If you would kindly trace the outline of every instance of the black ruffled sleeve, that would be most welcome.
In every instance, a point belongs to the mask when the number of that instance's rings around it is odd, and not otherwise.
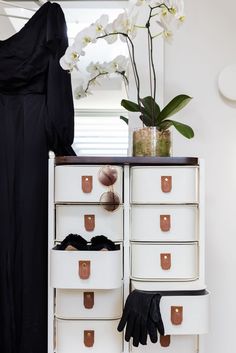
[[[73,142],[74,134],[74,112],[73,99],[70,74],[61,68],[59,61],[64,54],[68,44],[67,31],[65,19],[62,9],[57,3],[53,3],[50,7],[47,19],[47,23],[46,44],[47,48],[50,52],[48,69],[47,86],[47,113],[46,129],[49,147],[57,155],[76,155],[71,146]]]

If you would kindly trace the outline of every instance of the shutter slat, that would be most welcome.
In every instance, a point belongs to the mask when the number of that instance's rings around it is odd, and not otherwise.
[[[118,156],[127,155],[128,143],[128,126],[120,120],[120,112],[114,111],[115,117],[110,109],[109,116],[105,109],[104,112],[99,111],[96,116],[96,111],[92,112],[91,116],[88,116],[88,112],[77,112],[75,119],[75,135],[73,147],[78,155],[110,156],[114,155]]]

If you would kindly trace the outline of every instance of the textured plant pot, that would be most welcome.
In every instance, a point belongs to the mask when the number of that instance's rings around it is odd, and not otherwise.
[[[162,131],[158,131],[156,127],[143,127],[145,128],[138,129],[133,132],[133,156],[150,156],[169,157],[171,154],[171,145],[172,147],[171,138],[171,134],[170,130]]]

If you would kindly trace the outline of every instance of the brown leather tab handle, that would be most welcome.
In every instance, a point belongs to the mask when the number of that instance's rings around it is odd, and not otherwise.
[[[172,176],[161,176],[161,186],[162,192],[167,193],[171,192],[172,186]]]
[[[171,254],[169,253],[162,253],[160,254],[160,258],[161,268],[164,270],[169,270],[171,267]]]
[[[84,330],[84,345],[87,347],[93,347],[94,343],[95,333],[94,335],[94,330]]]
[[[160,215],[160,227],[161,231],[165,232],[170,231],[171,225],[171,216],[169,215]]]
[[[84,292],[83,294],[83,298],[84,306],[86,309],[92,309],[94,305],[94,292]]]
[[[85,193],[90,193],[92,191],[93,187],[93,177],[91,176],[82,176],[81,181],[82,187],[82,191]]]
[[[170,345],[171,340],[170,335],[167,335],[163,336],[165,335],[160,335],[160,345],[163,347],[169,347]]]
[[[183,319],[183,307],[181,306],[171,306],[171,321],[173,325],[180,325],[182,323]]]
[[[95,226],[95,215],[91,215],[93,214],[89,215],[84,215],[84,227],[86,231],[90,231],[89,232],[94,230]]]
[[[79,277],[84,280],[89,278],[90,276],[90,261],[88,260],[83,260],[79,261]]]

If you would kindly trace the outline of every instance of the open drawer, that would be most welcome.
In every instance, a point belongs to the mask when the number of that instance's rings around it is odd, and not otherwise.
[[[64,320],[56,319],[56,353],[85,353],[89,352],[96,353],[122,353],[122,335],[117,330],[119,320],[104,320],[100,321],[84,320],[80,321],[74,320]]]
[[[160,310],[165,331],[165,335],[196,335],[205,334],[208,332],[209,318],[209,292],[204,289],[200,290],[171,291],[155,291],[156,286],[154,284],[152,290],[162,295],[160,302]],[[141,290],[140,284],[135,281],[131,281],[131,287],[134,291],[137,287]]]
[[[86,289],[112,289],[121,287],[123,274],[122,267],[122,256],[120,248],[120,245],[117,245],[117,250],[111,251],[68,251],[60,250],[56,247],[51,250],[51,286],[55,288]]]
[[[198,278],[198,243],[178,243],[174,244],[162,243],[143,243],[131,242],[131,278],[135,279],[156,281],[161,280],[175,281],[180,280],[193,280]]]
[[[88,242],[94,235],[103,234],[107,236],[112,240],[117,242],[123,240],[123,206],[112,212],[108,212],[100,205],[56,205],[56,239],[60,241],[64,239],[66,235],[71,233],[82,234]]]
[[[209,293],[204,290],[203,291],[199,291],[201,294],[196,295],[193,290],[192,295],[187,294],[185,295],[180,294],[176,295],[165,295],[161,298],[160,307],[161,313],[166,335],[205,334],[208,332],[209,306]]]
[[[122,314],[123,304],[123,287],[118,288],[110,290],[89,290],[69,289],[56,289],[56,317],[64,319],[116,319],[120,318]]]

